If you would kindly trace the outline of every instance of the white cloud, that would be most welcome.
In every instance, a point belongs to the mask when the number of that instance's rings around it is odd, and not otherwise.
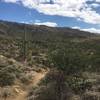
[[[20,0],[0,0],[2,1],[14,3],[18,2]]]
[[[84,29],[82,30],[87,31],[95,33],[100,33],[100,29],[92,28],[88,28],[90,29]]]
[[[9,2],[14,2],[12,3],[20,1],[24,6],[32,9],[36,9],[38,12],[43,13],[49,15],[58,15],[68,17],[72,17],[78,19],[87,23],[98,24],[100,24],[100,13],[97,13],[93,7],[93,6],[96,7],[100,5],[100,0],[4,0],[2,1]],[[86,2],[90,1],[91,3],[89,4]]]
[[[100,7],[100,4],[96,3],[94,3],[90,5],[90,7],[94,7],[95,8]]]
[[[97,0],[95,1],[100,3],[100,0]]]
[[[71,27],[74,29],[82,29],[78,26],[73,26],[75,27]]]
[[[37,21],[33,24],[38,25],[44,25],[52,27],[56,27],[57,25],[57,23],[51,22],[43,22]]]
[[[84,29],[77,26],[71,28],[76,29],[77,29],[90,32],[95,33],[100,33],[100,29],[92,28],[88,28]]]

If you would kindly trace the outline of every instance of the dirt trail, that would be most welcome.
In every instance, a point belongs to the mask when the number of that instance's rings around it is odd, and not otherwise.
[[[32,84],[29,86],[27,87],[36,86],[37,86],[39,82],[40,82],[42,78],[44,78],[47,73],[47,71],[43,72],[38,72],[37,74],[37,71],[34,75]],[[14,100],[26,100],[26,97],[28,93],[28,90],[23,91],[22,89],[21,92],[19,92],[17,96],[16,95],[16,99],[15,97]],[[11,100],[11,99],[10,98],[10,100]],[[14,99],[12,99],[12,100],[13,100]]]
[[[26,100],[27,92],[28,91],[23,91],[23,92],[19,94],[16,98],[13,99],[15,100]]]
[[[42,72],[40,73],[36,73],[35,77],[34,78],[32,84],[33,82],[33,86],[39,85],[38,84],[41,80],[42,79],[44,78],[47,72],[43,72],[45,73]]]

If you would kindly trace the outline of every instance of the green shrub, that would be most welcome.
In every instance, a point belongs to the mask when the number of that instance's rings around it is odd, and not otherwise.
[[[23,75],[22,75],[20,79],[22,83],[27,85],[31,83],[32,77],[31,76]]]
[[[54,82],[50,83],[49,83],[45,86],[41,86],[37,89],[35,91],[34,89],[32,93],[31,91],[28,97],[28,100],[70,100],[71,96],[72,96],[72,92],[70,91],[69,90],[67,87],[64,87],[62,91],[61,89],[62,93],[61,91],[59,94],[58,87],[57,83]]]
[[[69,86],[74,92],[76,94],[81,94],[85,92],[87,88],[88,89],[91,89],[92,85],[92,83],[87,80],[89,79],[85,79],[81,77],[71,77],[67,79],[66,82]]]
[[[77,48],[70,48],[60,47],[62,48],[58,48],[49,52],[48,55],[48,61],[50,62],[51,66],[55,67],[59,70],[61,70],[67,74],[67,75],[71,74],[72,75],[73,74],[80,73],[86,69],[87,67],[86,63],[88,62],[86,61],[87,59],[85,55],[82,51]]]
[[[0,86],[3,86],[1,87],[11,85],[14,83],[15,79],[15,75],[12,73],[10,73],[6,71],[0,71]]]
[[[100,94],[97,92],[92,92],[94,91],[90,92],[92,91],[88,92],[82,95],[82,100],[100,100]]]
[[[18,66],[13,65],[10,65],[6,66],[3,70],[3,71],[7,71],[9,73],[13,73],[17,78],[21,75],[19,74],[23,71],[19,68],[16,67]]]
[[[5,100],[7,100],[8,97],[12,96],[12,92],[10,87],[9,89],[8,85],[7,87],[2,88],[0,96]]]

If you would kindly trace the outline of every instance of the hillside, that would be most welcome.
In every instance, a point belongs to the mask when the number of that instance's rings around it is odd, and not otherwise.
[[[24,33],[26,32],[26,36],[27,38],[25,39],[29,40],[27,39],[32,40],[42,40],[40,41],[49,40],[58,39],[62,40],[60,39],[65,40],[66,38],[70,38],[72,37],[76,38],[80,37],[78,38],[83,38],[98,35],[96,34],[95,34],[87,32],[82,31],[75,29],[73,29],[65,27],[50,27],[39,25],[41,26],[35,25],[24,24],[12,22],[2,21],[0,21],[0,35],[5,35],[3,36],[18,38],[22,38],[24,37]]]
[[[0,21],[0,100],[55,100],[100,100],[100,35],[95,33],[91,33],[78,30],[64,27],[51,27],[25,24],[12,22],[2,21]]]

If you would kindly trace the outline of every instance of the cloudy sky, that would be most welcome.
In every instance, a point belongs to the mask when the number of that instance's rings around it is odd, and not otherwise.
[[[45,25],[53,27],[69,27],[81,29],[85,31],[96,32],[96,33],[100,33],[100,0],[0,0],[0,20],[14,21],[15,22],[27,23],[41,25]]]

